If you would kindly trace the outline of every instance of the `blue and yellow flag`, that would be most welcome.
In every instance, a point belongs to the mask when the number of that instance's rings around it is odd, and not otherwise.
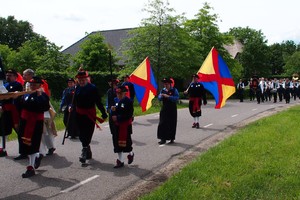
[[[216,104],[215,108],[218,109],[224,106],[226,101],[231,95],[235,93],[236,89],[235,90],[235,85],[229,70],[226,64],[215,48],[213,47],[200,68],[198,72],[199,78],[200,76],[200,82],[203,84],[204,88],[208,90],[214,96],[216,103]]]
[[[141,107],[143,112],[149,109],[152,105],[152,100],[155,96],[157,93],[157,85],[150,63],[148,56],[135,70],[130,76],[130,81],[134,84],[135,94],[136,92],[136,97]]]

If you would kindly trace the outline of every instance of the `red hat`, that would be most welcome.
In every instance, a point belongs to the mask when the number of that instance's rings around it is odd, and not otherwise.
[[[88,72],[82,69],[81,70],[80,69],[75,77],[79,79],[82,78],[88,78],[89,77]]]

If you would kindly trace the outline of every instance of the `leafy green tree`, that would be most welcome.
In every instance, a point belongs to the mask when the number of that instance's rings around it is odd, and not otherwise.
[[[21,47],[24,42],[36,36],[36,33],[33,32],[33,28],[31,24],[29,22],[25,21],[19,21],[14,18],[14,16],[7,16],[9,17],[5,18],[0,17],[0,44],[4,44],[15,50],[16,50],[20,47]]]
[[[267,45],[267,40],[265,40],[265,37],[261,31],[257,31],[248,27],[244,28],[239,27],[235,28],[232,28],[229,30],[229,34],[232,35],[244,45],[243,50],[240,56],[239,60],[243,67],[243,71],[244,77],[250,77],[254,75],[263,76],[269,76],[272,72],[272,66],[269,65],[269,57],[270,53],[269,49]]]
[[[88,40],[85,41],[81,44],[79,52],[75,55],[74,60],[75,66],[74,66],[77,70],[81,65],[85,69],[91,71],[96,71],[109,72],[110,70],[110,62],[111,62],[113,66],[111,66],[115,69],[114,64],[117,60],[115,54],[111,48],[106,44],[104,42],[104,38],[102,34],[100,33],[94,33],[96,34],[91,34],[88,36]],[[110,58],[110,54],[111,56],[111,61]]]
[[[217,24],[219,17],[217,14],[212,14],[210,11],[214,9],[205,1],[204,5],[195,16],[195,18],[186,21],[184,25],[185,28],[188,32],[193,38],[197,49],[198,54],[203,58],[208,54],[212,47],[215,47],[224,57],[229,58],[229,54],[224,48],[224,44],[233,44],[233,37],[228,34],[221,33]]]
[[[174,16],[175,9],[169,7],[168,1],[152,0],[143,11],[149,13],[149,17],[142,20],[141,22],[141,26],[129,32],[130,38],[124,41],[122,48],[126,57],[126,67],[123,72],[126,73],[130,73],[147,57],[149,57],[152,68],[158,81],[163,77],[170,76],[175,78],[182,77],[195,73],[194,67],[198,64],[199,66],[199,61],[196,50],[194,47],[192,39],[182,26],[185,19],[183,16],[178,15]]]
[[[22,71],[28,68],[38,71],[39,70],[60,71],[64,71],[69,65],[68,56],[60,52],[61,48],[50,42],[43,36],[37,36],[27,41],[22,44],[22,45],[15,54],[13,58],[11,55],[8,59],[10,65],[14,66],[18,71]]]
[[[292,76],[292,74],[296,73],[300,74],[300,51],[296,51],[292,56],[290,56],[286,63],[285,67],[284,65],[285,74],[288,76]]]

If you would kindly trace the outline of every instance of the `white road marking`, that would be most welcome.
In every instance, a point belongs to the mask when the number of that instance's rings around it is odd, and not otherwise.
[[[235,117],[239,115],[237,114],[233,115],[230,117]]]
[[[61,191],[60,193],[66,193],[71,191],[89,182],[93,180],[94,179],[98,178],[99,176],[100,175],[96,175],[94,176],[93,176],[85,180],[84,180],[73,186]]]
[[[256,108],[254,109],[251,110],[254,111],[258,109]]]
[[[206,128],[213,125],[212,123],[204,126],[202,127]]]

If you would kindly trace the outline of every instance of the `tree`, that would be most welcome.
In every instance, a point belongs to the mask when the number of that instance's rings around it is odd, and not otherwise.
[[[288,76],[292,76],[292,74],[296,73],[300,74],[300,51],[296,51],[292,56],[290,56],[286,63],[285,67],[284,65],[285,74]]]
[[[28,68],[33,69],[37,71],[39,70],[60,71],[64,71],[69,65],[68,56],[60,52],[61,48],[57,46],[53,43],[49,42],[45,37],[37,35],[33,38],[23,43],[14,54],[10,54],[7,60],[9,64],[7,64],[20,72]]]
[[[0,17],[0,44],[4,44],[15,50],[22,46],[23,43],[28,40],[37,35],[33,32],[33,28],[32,26],[29,22],[25,21],[19,21],[14,18],[14,16],[8,16],[7,19]]]
[[[141,26],[129,32],[129,39],[125,40],[122,47],[123,52],[127,59],[126,62],[127,63],[125,71],[123,72],[130,73],[147,57],[149,57],[152,68],[158,81],[163,77],[171,76],[177,78],[189,75],[195,72],[190,69],[200,62],[195,55],[197,55],[196,50],[194,47],[192,39],[187,32],[183,29],[182,25],[185,19],[184,17],[179,15],[173,16],[172,14],[175,10],[169,7],[168,1],[154,0],[149,3],[143,11],[148,12],[150,16],[141,21]]]
[[[112,49],[110,49],[108,45],[104,43],[104,38],[102,34],[100,33],[94,33],[96,34],[91,34],[88,36],[88,40],[84,41],[81,45],[80,47],[80,51],[75,55],[74,60],[75,66],[77,70],[80,66],[82,66],[87,70],[92,71],[96,71],[109,72],[110,70],[110,54],[111,56],[111,60],[113,66],[116,61],[115,54]]]
[[[198,70],[204,60],[210,51],[212,47],[215,47],[222,56],[227,64],[231,72],[233,77],[240,77],[241,71],[241,66],[235,61],[231,57],[228,52],[224,48],[224,44],[233,44],[233,37],[230,35],[225,33],[225,34],[221,33],[217,24],[219,18],[217,14],[211,14],[212,7],[205,1],[204,5],[195,16],[194,19],[187,20],[184,24],[186,31],[192,36],[193,40],[194,47],[196,50],[197,54],[193,55],[198,59],[198,64],[194,70]]]
[[[243,67],[244,71],[244,77],[252,77],[253,75],[266,76],[268,77],[272,71],[272,66],[269,65],[269,50],[267,44],[267,40],[265,40],[265,37],[261,31],[257,31],[248,27],[244,28],[239,27],[235,28],[232,28],[229,30],[229,34],[232,35],[244,45],[243,51],[240,56],[239,60]]]

